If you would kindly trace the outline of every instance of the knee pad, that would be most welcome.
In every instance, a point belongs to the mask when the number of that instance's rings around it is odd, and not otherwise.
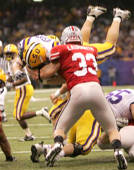
[[[82,154],[83,150],[83,146],[81,144],[77,143],[73,144],[74,148],[74,152],[73,153],[71,156],[71,157],[75,157],[81,154]]]

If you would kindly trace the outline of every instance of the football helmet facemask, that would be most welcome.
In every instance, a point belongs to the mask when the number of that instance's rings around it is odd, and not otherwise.
[[[79,28],[75,26],[68,26],[70,27],[66,27],[63,31],[61,37],[61,44],[76,43],[82,44],[82,36],[81,32]]]
[[[29,68],[33,69],[40,68],[43,64],[44,66],[44,64],[46,60],[46,51],[45,47],[40,43],[38,42],[34,42],[26,46],[23,52],[23,58],[24,62],[28,65]]]
[[[5,46],[4,49],[4,54],[5,58],[7,61],[11,61],[17,54],[18,56],[19,51],[18,53],[18,49],[16,45],[14,44],[9,44]]]

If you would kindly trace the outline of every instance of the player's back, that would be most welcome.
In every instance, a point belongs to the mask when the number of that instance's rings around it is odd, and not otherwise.
[[[134,102],[134,90],[130,89],[119,89],[121,90],[116,90],[109,93],[106,98],[107,98],[108,102],[109,102],[111,107],[115,114],[116,119],[118,117],[125,117],[129,119],[132,119],[132,117],[130,109],[130,104]]]
[[[97,73],[96,74],[97,66],[96,60],[97,52],[96,48],[92,47],[82,46],[80,45],[68,44],[66,45],[61,45],[56,47],[52,49],[50,59],[52,61],[56,59],[59,59],[61,65],[60,70],[60,72],[63,76],[67,82],[69,90],[70,89],[74,86],[74,85],[85,82],[93,81],[98,82]]]

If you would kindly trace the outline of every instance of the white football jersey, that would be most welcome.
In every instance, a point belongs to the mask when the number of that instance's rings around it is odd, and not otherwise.
[[[54,47],[55,41],[55,40],[48,37],[49,36],[41,35],[35,35],[37,36],[28,37],[20,41],[18,45],[19,51],[23,52],[22,51],[24,50],[25,46],[34,42],[38,42],[42,44],[45,48],[47,52],[46,51],[46,55],[49,59],[50,50],[51,52],[52,47]],[[57,45],[59,45],[58,43]]]
[[[134,102],[134,90],[130,89],[119,89],[121,90],[116,90],[109,93],[106,97],[114,113],[116,118],[123,117],[123,118],[132,119],[132,116],[130,110],[130,104]]]
[[[5,101],[5,97],[7,93],[7,88],[6,87],[2,87],[1,89],[0,87],[0,109],[1,111],[1,106],[4,106]]]

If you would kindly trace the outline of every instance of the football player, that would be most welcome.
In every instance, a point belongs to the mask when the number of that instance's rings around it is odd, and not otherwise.
[[[65,80],[67,84],[68,90],[70,91],[71,95],[70,99],[69,99],[68,103],[61,113],[59,118],[56,123],[54,133],[54,141],[55,143],[52,149],[47,153],[46,157],[47,165],[52,166],[55,160],[55,157],[59,154],[63,147],[63,142],[66,138],[66,135],[68,131],[74,124],[82,115],[84,111],[90,108],[93,114],[108,135],[111,144],[114,149],[115,155],[121,169],[127,169],[127,162],[120,149],[121,147],[120,136],[116,124],[115,118],[111,109],[105,98],[98,79],[96,70],[97,68],[96,57],[97,59],[97,49],[92,46],[82,46],[82,36],[80,30],[75,26],[69,26],[62,31],[61,42],[64,45],[59,45],[51,49],[50,59],[51,63],[46,65],[42,69],[42,78],[45,79],[50,77],[57,73],[61,74],[61,75]]]
[[[0,109],[2,118],[2,122],[6,122],[7,120],[7,116],[5,112],[5,97],[7,93],[7,89],[5,85],[6,83],[7,76],[6,75],[2,69],[0,69],[0,81],[1,85],[0,90]]]
[[[93,23],[98,16],[106,12],[106,9],[102,7],[99,7],[89,6],[87,10],[87,18],[84,24],[83,25],[81,30],[83,39],[83,45],[88,45],[96,47],[98,51],[98,59],[97,59],[99,64],[103,62],[108,58],[114,53],[116,49],[116,45],[119,35],[119,31],[121,22],[128,19],[129,18],[131,14],[130,11],[126,10],[123,10],[119,8],[114,8],[113,11],[113,15],[114,17],[111,25],[108,30],[106,37],[106,39],[104,43],[92,43],[94,44],[89,43],[90,38],[90,34],[92,26]]]
[[[42,65],[49,60],[49,57],[51,49],[57,45],[61,44],[60,43],[59,38],[53,35],[44,36],[46,35],[37,35],[35,36],[25,38],[19,42],[18,47],[21,59],[21,60],[29,66],[29,68],[33,69],[42,67]],[[29,56],[30,54],[30,58]],[[26,50],[27,49],[29,50]]]
[[[115,115],[116,120],[119,130],[120,128],[119,134],[120,132],[122,146],[128,154],[130,158],[130,159],[134,160],[134,137],[133,139],[134,133],[134,90],[130,89],[118,89],[120,90],[116,90],[109,93],[106,97]],[[101,149],[107,149],[111,148],[110,144],[109,143],[108,137],[105,132],[104,132],[98,141],[98,144]]]
[[[123,10],[118,8],[116,8],[113,10],[113,14],[114,16],[113,21],[107,33],[106,40],[104,43],[95,43],[91,44],[89,43],[91,28],[92,30],[93,21],[94,23],[95,19],[99,17],[99,16],[107,11],[106,8],[98,6],[89,6],[87,10],[87,18],[85,22],[82,27],[81,31],[83,39],[83,45],[86,46],[93,46],[97,48],[98,52],[97,63],[100,64],[113,55],[116,50],[116,45],[118,38],[119,34],[119,30],[121,22],[129,18],[131,13],[127,10]],[[35,68],[28,62],[34,60],[35,62],[35,59],[33,59],[33,56],[37,56],[35,52],[34,46],[32,49],[30,46],[26,46],[25,51],[23,54],[23,59],[27,64],[29,67],[30,68]],[[30,73],[32,78],[36,80],[36,79],[40,79],[40,68],[42,67],[39,67],[39,69],[32,70],[28,69],[29,73]],[[43,57],[45,53],[43,52],[44,50],[45,49],[41,48],[38,50],[42,51],[42,52]],[[36,67],[40,66],[40,63],[39,65],[37,61],[36,63]],[[30,50],[30,52],[28,54],[29,48]],[[42,58],[42,61],[45,61],[45,59],[43,60]],[[38,59],[37,60],[38,62]]]
[[[0,70],[0,146],[6,158],[6,161],[14,161],[15,159],[16,158],[12,156],[11,149],[10,145],[4,132],[2,125],[2,120],[4,109],[4,104],[5,92],[6,94],[5,90],[5,86],[6,78],[4,71],[3,73],[3,70]]]
[[[27,110],[31,96],[33,95],[33,87],[30,80],[25,67],[23,67],[23,64],[21,60],[18,56],[18,49],[16,45],[14,44],[9,44],[5,46],[4,51],[4,55],[5,59],[9,61],[11,73],[10,77],[8,79],[9,82],[11,82],[12,86],[15,88],[16,92],[14,103],[14,107],[13,114],[16,119],[21,127],[25,132],[25,134],[24,141],[28,141],[36,139],[35,138],[32,134],[30,129],[29,128],[27,123],[26,120],[27,119],[40,115],[44,117],[49,119],[49,117],[46,111],[46,108],[42,108],[41,110],[34,112],[35,111],[27,112]]]
[[[90,110],[86,110],[83,115],[73,126],[69,131],[67,138],[67,144],[66,142],[62,150],[59,154],[56,159],[62,157],[66,156],[75,157],[79,155],[86,155],[91,151],[95,144],[96,144],[97,140],[101,134],[101,131],[99,123],[95,120]],[[51,107],[51,109],[49,110],[49,114],[54,127],[56,123],[56,121],[60,115],[60,114],[62,110],[65,106],[66,105],[70,95],[69,96],[69,91],[64,97],[62,96],[59,97],[59,95],[57,96],[57,100],[53,100],[52,98],[53,94],[51,96],[52,102],[56,103]],[[39,157],[43,154],[45,153],[46,154],[52,146],[48,144],[43,144],[42,142],[37,144],[32,145],[31,150],[32,154],[31,155],[31,160],[34,162],[39,162]],[[60,91],[60,95],[62,92],[63,94],[65,89],[64,89],[66,85],[64,83],[61,88],[59,89]]]

